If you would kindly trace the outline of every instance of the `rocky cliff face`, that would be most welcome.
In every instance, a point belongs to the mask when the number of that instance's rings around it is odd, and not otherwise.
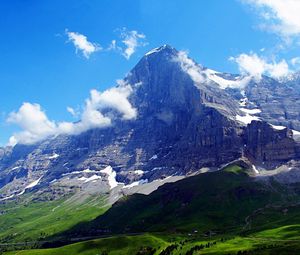
[[[279,166],[284,162],[294,159],[299,158],[299,145],[293,138],[293,133],[290,129],[285,128],[281,130],[276,130],[270,125],[265,122],[259,121],[252,121],[247,127],[245,131],[245,155],[249,158],[255,163],[270,169],[275,168]]]
[[[264,120],[275,125],[285,126],[293,129],[300,130],[300,91],[297,87],[297,80],[293,83],[291,79],[289,82],[281,82],[277,80],[265,76],[259,81],[254,80],[248,84],[245,91],[246,95],[249,100],[253,104],[261,110],[260,116]]]
[[[124,84],[130,84],[132,88],[130,102],[137,110],[137,119],[129,121],[115,120],[114,125],[104,129],[93,129],[76,136],[59,136],[31,146],[18,145],[11,149],[0,150],[0,186],[2,199],[12,196],[16,197],[32,190],[42,190],[53,198],[79,190],[89,190],[89,192],[106,192],[118,186],[141,183],[173,175],[184,175],[198,171],[202,168],[217,168],[246,154],[253,162],[269,167],[283,163],[299,156],[297,144],[293,139],[293,134],[289,129],[279,130],[262,121],[254,122],[247,126],[245,119],[254,118],[241,108],[240,101],[247,97],[247,104],[242,107],[252,109],[258,107],[260,112],[257,118],[295,128],[300,119],[296,108],[283,97],[286,86],[272,80],[263,81],[262,85],[250,81],[244,92],[231,86],[243,81],[243,77],[218,73],[199,65],[172,47],[165,45],[146,54],[124,80]],[[293,102],[298,102],[299,97],[295,94],[292,98]],[[283,115],[286,121],[280,121]],[[273,82],[276,89],[272,90]]]

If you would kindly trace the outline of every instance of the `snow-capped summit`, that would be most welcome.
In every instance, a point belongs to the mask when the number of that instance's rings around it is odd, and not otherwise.
[[[160,52],[164,50],[167,50],[172,51],[176,49],[171,46],[167,44],[164,45],[156,48],[155,48],[146,53],[145,56],[148,56],[152,54]]]

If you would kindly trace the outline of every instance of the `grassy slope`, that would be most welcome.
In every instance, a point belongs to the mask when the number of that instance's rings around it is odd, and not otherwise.
[[[105,203],[105,197],[90,197],[90,198],[78,204],[70,199],[65,199],[56,201],[42,202],[25,202],[26,200],[22,202],[8,202],[10,203],[0,205],[0,211],[3,213],[0,216],[0,243],[12,242],[27,241],[42,239],[47,236],[51,236],[58,233],[66,230],[80,222],[89,221],[98,216],[106,210]]]
[[[248,236],[242,237],[238,236],[223,243],[220,243],[207,250],[204,254],[226,254],[231,253],[236,254],[240,250],[252,251],[252,254],[300,254],[300,225],[290,225],[292,226],[287,226],[266,230],[260,232],[254,233]]]
[[[79,254],[84,255],[93,255],[100,254],[104,252],[109,252],[110,255],[129,254],[134,255],[140,250],[142,246],[152,247],[158,250],[166,247],[169,243],[162,239],[158,237],[151,235],[146,234],[139,236],[122,236],[110,238],[106,238],[95,240],[82,242],[58,248],[53,249],[33,250],[15,252],[9,252],[4,254],[33,255],[63,255],[70,254],[75,255]]]
[[[282,187],[269,186],[261,183],[255,182],[245,173],[241,167],[234,166],[228,168],[223,171],[203,174],[185,179],[171,184],[166,184],[148,196],[137,194],[123,199],[112,206],[112,208],[89,224],[79,225],[70,231],[70,235],[93,233],[100,229],[108,229],[114,233],[133,232],[142,232],[146,231],[150,232],[173,231],[182,232],[196,230],[203,232],[210,230],[215,230],[220,233],[224,233],[235,230],[240,231],[245,224],[245,218],[250,214],[257,209],[281,200],[282,192]]]
[[[119,236],[82,242],[54,249],[32,250],[8,252],[4,255],[63,255],[67,254],[78,255],[99,255],[105,252],[110,255],[124,254],[125,255],[136,255],[140,251],[142,247],[151,247],[156,250],[155,255],[157,255],[167,247],[173,244],[177,244],[178,248],[169,253],[175,255],[185,254],[194,247],[198,245],[216,242],[208,248],[205,248],[200,251],[196,251],[192,254],[236,254],[240,251],[247,251],[247,254],[259,254],[263,255],[272,254],[299,254],[300,250],[300,225],[295,225],[262,231],[245,237],[236,236],[234,237],[226,237],[225,241],[221,241],[221,237],[216,237],[211,240],[205,239],[200,236],[195,236],[191,237],[186,235],[177,236],[171,235],[167,236],[163,235],[147,234],[135,236]],[[180,244],[180,240],[185,240],[185,242]]]

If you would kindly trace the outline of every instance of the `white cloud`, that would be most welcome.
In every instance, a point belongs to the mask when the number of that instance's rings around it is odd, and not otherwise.
[[[73,108],[68,106],[67,109],[67,110],[73,117],[77,117],[78,116],[78,112]]]
[[[289,67],[286,61],[284,60],[279,61],[281,62],[267,62],[267,60],[261,57],[254,53],[248,54],[243,53],[236,57],[231,57],[230,60],[236,62],[238,65],[240,70],[242,74],[250,75],[256,78],[260,79],[263,74],[269,75],[274,78],[279,78],[286,75],[290,72]]]
[[[15,143],[19,141],[27,144],[31,144],[43,139],[53,134],[53,131],[56,127],[55,123],[49,120],[44,112],[38,104],[33,104],[26,102],[19,108],[18,112],[11,112],[7,120],[10,123],[16,124],[21,127],[23,131],[18,133],[14,134],[14,136],[10,138],[10,143]],[[15,144],[10,144],[13,145]]]
[[[248,84],[251,79],[252,78],[248,76],[239,78],[240,79],[232,80],[228,80],[218,75],[220,73],[219,72],[209,69],[204,68],[196,63],[191,59],[188,57],[187,52],[183,51],[180,51],[174,59],[174,61],[178,62],[183,71],[185,72],[189,75],[196,85],[198,85],[202,83],[208,83],[213,82],[217,84],[221,89],[232,88],[238,88],[242,89],[243,88]]]
[[[132,92],[132,87],[124,82],[117,87],[112,88],[102,92],[95,90],[91,90],[90,94],[90,98],[86,99],[85,106],[81,116],[80,121],[74,123],[72,122],[61,122],[57,123],[49,120],[46,114],[38,104],[24,103],[17,112],[11,112],[7,120],[9,122],[17,125],[23,130],[16,133],[9,139],[9,145],[13,146],[17,143],[26,144],[32,144],[45,139],[49,137],[62,134],[73,135],[79,134],[93,128],[100,128],[110,126],[114,119],[120,118],[124,120],[128,120],[135,119],[137,115],[137,111],[130,103],[128,99]],[[100,111],[107,110],[105,114]],[[69,108],[70,112],[75,109]]]
[[[267,64],[268,69],[267,72],[269,72],[271,77],[278,78],[288,75],[291,71],[290,72],[289,67],[286,61],[284,60],[279,61],[281,62],[276,63],[276,62],[271,64]]]
[[[204,82],[206,78],[205,77],[203,74],[202,69],[202,67],[197,64],[191,59],[188,57],[187,52],[183,51],[180,51],[174,60],[179,62],[181,67],[183,70],[184,71],[189,74],[189,75],[195,83],[200,83]]]
[[[266,29],[274,32],[285,38],[294,37],[300,35],[300,0],[241,0],[244,2],[252,5],[256,7],[260,15],[264,21],[264,24],[261,26]]]
[[[136,52],[137,48],[147,45],[146,38],[144,34],[134,30],[131,31],[126,28],[116,30],[120,32],[120,40],[113,39],[109,45],[104,50],[100,45],[96,43],[90,42],[86,36],[77,32],[73,32],[66,30],[66,33],[68,37],[69,41],[73,43],[76,49],[76,52],[81,51],[84,57],[88,59],[92,53],[103,50],[104,51],[115,51],[123,55],[127,60]]]
[[[96,52],[102,49],[98,44],[90,42],[85,35],[75,32],[69,32],[67,29],[66,31],[67,36],[68,34],[69,41],[73,43],[76,49],[76,52],[80,51],[82,52],[84,57],[88,59],[92,53]]]
[[[129,31],[125,28],[124,28],[121,33],[122,42],[126,47],[123,52],[122,54],[126,59],[130,59],[130,58],[135,52],[137,48],[138,47],[146,45],[145,38],[147,37],[142,33],[140,33],[135,30]]]
[[[255,54],[247,55],[249,54],[240,54],[239,56],[235,58],[233,57],[230,58],[230,60],[235,61],[238,65],[241,72],[245,74],[250,74],[251,76],[260,77],[265,71],[265,62]]]
[[[292,58],[290,61],[293,66],[298,67],[299,67],[300,63],[300,57],[294,57],[296,58]]]
[[[108,108],[112,108],[117,110],[121,113],[123,118],[126,119],[132,119],[136,117],[136,109],[134,109],[128,100],[128,98],[132,92],[132,89],[130,85],[124,85],[126,86],[121,86],[112,88],[101,93],[95,90],[91,90],[91,99],[89,103],[95,108],[102,110],[103,109]]]
[[[111,50],[115,50],[119,48],[117,45],[117,41],[116,40],[112,40],[110,44],[107,49],[108,51]]]

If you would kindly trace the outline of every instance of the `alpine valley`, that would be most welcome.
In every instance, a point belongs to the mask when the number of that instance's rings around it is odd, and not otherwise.
[[[130,254],[134,255],[149,254],[300,254],[300,75],[296,73],[279,79],[222,73],[199,65],[183,52],[167,45],[149,51],[113,90],[125,92],[133,116],[123,114],[108,106],[101,110],[104,115],[112,119],[112,124],[102,128],[93,128],[77,134],[52,136],[30,145],[20,144],[0,149],[0,253],[24,255],[48,254],[55,255]]]

